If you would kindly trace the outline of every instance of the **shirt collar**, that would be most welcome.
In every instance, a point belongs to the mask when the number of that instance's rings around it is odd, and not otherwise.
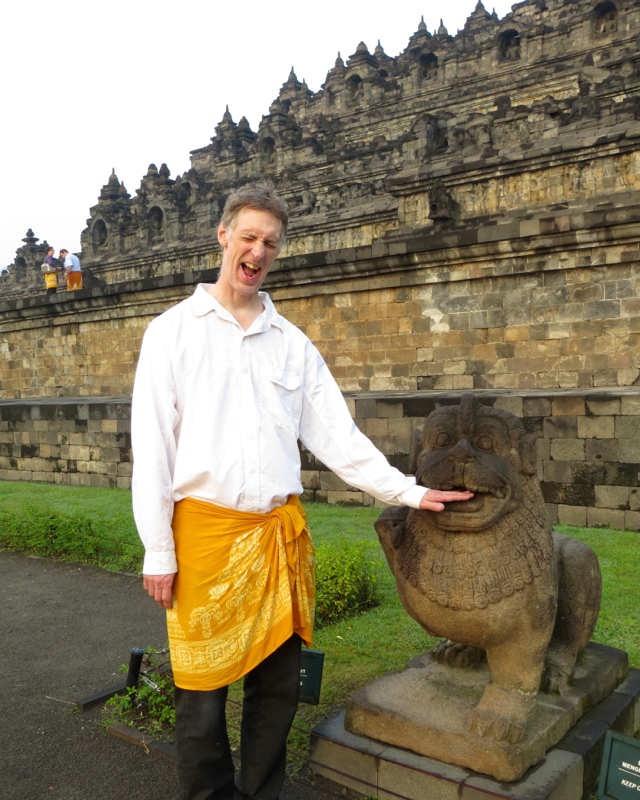
[[[196,289],[191,299],[194,316],[204,316],[213,310],[220,318],[238,324],[231,313],[223,306],[207,290],[212,284],[201,284],[197,285]],[[276,310],[267,292],[259,292],[258,295],[263,305],[265,310],[255,321],[249,330],[253,332],[263,332],[273,325],[283,330],[283,319]],[[257,330],[253,330],[255,325],[259,325]]]

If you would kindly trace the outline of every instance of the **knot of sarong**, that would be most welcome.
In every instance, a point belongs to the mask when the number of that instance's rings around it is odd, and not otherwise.
[[[289,583],[292,594],[296,587],[296,578],[299,564],[298,539],[307,529],[307,523],[302,506],[297,496],[291,495],[286,504],[273,509],[269,515],[278,518],[278,532],[283,536],[287,561]]]

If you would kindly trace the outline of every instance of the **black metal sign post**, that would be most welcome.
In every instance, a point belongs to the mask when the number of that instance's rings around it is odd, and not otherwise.
[[[597,793],[600,800],[637,800],[640,796],[640,741],[609,731],[606,733],[600,780]]]

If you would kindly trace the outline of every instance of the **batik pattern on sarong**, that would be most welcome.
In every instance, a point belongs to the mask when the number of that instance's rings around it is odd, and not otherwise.
[[[174,588],[173,606],[167,613],[172,665],[176,685],[184,689],[209,690],[230,684],[250,671],[296,632],[309,647],[311,643],[315,605],[315,556],[304,512],[297,497],[292,496],[287,503],[268,514],[240,512],[190,498],[178,502],[174,508],[173,529],[178,567]]]

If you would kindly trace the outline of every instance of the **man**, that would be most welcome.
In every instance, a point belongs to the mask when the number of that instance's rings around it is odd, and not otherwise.
[[[77,256],[65,249],[60,249],[60,258],[64,259],[64,267],[65,269],[64,276],[67,282],[67,290],[72,291],[82,289],[82,275],[80,262]]]
[[[176,687],[176,721],[179,775],[183,800],[234,800],[234,772],[225,725],[224,708],[228,684],[244,676],[240,796],[257,800],[276,800],[285,778],[286,739],[298,702],[301,640],[311,644],[314,597],[313,549],[298,496],[302,493],[298,440],[346,481],[389,503],[442,510],[445,502],[470,499],[471,493],[428,491],[393,468],[353,423],[340,391],[320,355],[305,335],[277,313],[269,297],[259,290],[285,241],[288,219],[286,205],[266,183],[243,186],[228,198],[217,235],[224,254],[217,284],[198,286],[191,297],[152,321],[144,337],[134,386],[132,421],[134,459],[133,500],[136,523],[145,546],[144,587],[166,611]]]

